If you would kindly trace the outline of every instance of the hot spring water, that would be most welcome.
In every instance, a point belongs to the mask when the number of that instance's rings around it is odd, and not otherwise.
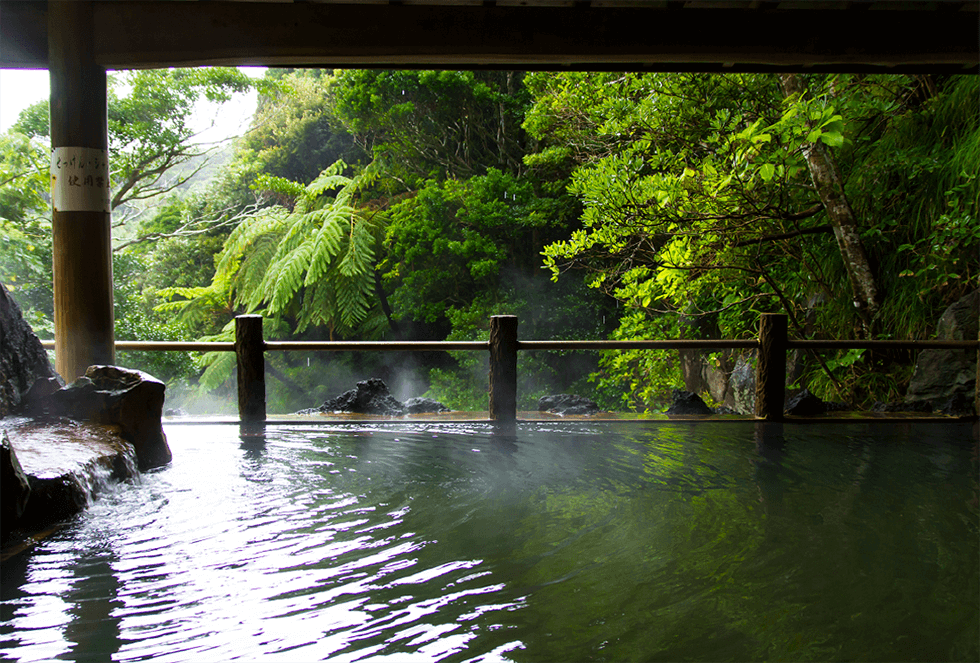
[[[113,489],[65,527],[3,563],[0,654],[10,660],[66,659],[184,661],[252,660],[533,661],[638,660],[978,660],[978,468],[973,434],[968,424],[789,425],[759,429],[749,423],[519,423],[514,435],[496,435],[489,424],[430,423],[270,428],[264,440],[242,441],[235,426],[173,425],[166,428],[175,461],[169,467]]]

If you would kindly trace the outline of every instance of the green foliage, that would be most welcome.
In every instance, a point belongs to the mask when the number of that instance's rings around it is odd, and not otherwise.
[[[128,202],[147,199],[175,189],[188,180],[197,170],[179,175],[172,175],[174,167],[207,154],[210,148],[195,143],[193,130],[189,122],[196,103],[202,100],[217,103],[227,102],[233,93],[245,92],[256,86],[270,90],[275,86],[272,82],[256,82],[237,69],[224,67],[156,70],[138,70],[110,76],[108,94],[108,118],[109,146],[112,158],[111,178],[113,183],[111,206],[115,209]],[[49,136],[48,101],[40,101],[24,111],[14,129],[33,137]]]
[[[39,141],[12,129],[0,137],[0,280],[14,295],[25,315],[31,322],[36,332],[46,337],[53,337],[53,303],[51,257],[51,230],[49,205],[46,198],[50,184],[48,176],[48,149]]]
[[[113,259],[115,331],[115,339],[120,340],[161,341],[189,341],[193,339],[188,328],[181,320],[154,312],[150,305],[153,300],[144,293],[141,284],[144,280],[138,277],[146,268],[145,262],[134,255],[116,255]],[[191,355],[181,352],[149,352],[125,351],[117,353],[116,362],[121,365],[145,371],[159,379],[170,383],[198,373],[198,365]]]
[[[545,248],[545,262],[555,278],[573,268],[585,268],[593,286],[616,298],[633,313],[623,317],[620,337],[658,337],[663,316],[691,315],[711,318],[723,338],[753,335],[759,311],[788,312],[796,334],[852,338],[859,332],[844,265],[809,175],[803,148],[817,141],[835,150],[852,204],[863,224],[862,237],[884,292],[888,334],[902,338],[927,336],[942,307],[974,286],[977,272],[977,126],[975,77],[951,78],[923,102],[913,103],[922,81],[905,77],[807,77],[808,97],[784,99],[774,76],[677,74],[656,75],[575,73],[557,75],[535,74],[527,79],[536,101],[524,125],[545,147],[530,163],[571,169],[569,190],[584,202],[583,228]],[[629,354],[604,361],[600,384],[626,384],[645,393],[645,403],[665,399],[668,383],[645,387],[645,373],[658,369]],[[895,391],[896,382],[871,388],[894,358],[873,356],[864,362],[832,362],[858,402],[876,391]],[[816,366],[807,377],[821,390],[833,383],[818,377]]]
[[[375,252],[381,228],[356,208],[356,194],[373,176],[369,170],[353,178],[342,175],[345,164],[337,162],[306,187],[280,178],[263,176],[257,180],[256,187],[293,200],[292,209],[276,206],[259,210],[246,219],[232,231],[216,261],[215,273],[210,286],[194,288],[171,288],[160,292],[164,296],[185,298],[159,306],[159,310],[179,310],[192,319],[215,309],[261,313],[281,325],[286,319],[295,320],[294,330],[299,334],[311,326],[326,327],[331,337],[362,331],[376,334],[377,322],[372,320]]]
[[[336,115],[364,149],[376,159],[386,163],[386,175],[410,188],[421,180],[481,175],[491,166],[506,172],[519,172],[525,140],[520,126],[528,97],[522,82],[523,74],[516,72],[346,70],[337,72],[330,88]]]
[[[300,70],[289,72],[271,69],[266,74],[266,79],[275,80],[277,84],[272,93],[260,96],[251,129],[242,141],[241,150],[248,155],[239,158],[253,158],[261,165],[262,173],[296,182],[309,182],[316,178],[322,170],[338,160],[355,165],[367,161],[366,156],[335,115],[329,89],[333,81],[333,75],[322,70]]]
[[[391,206],[384,244],[387,256],[383,264],[386,282],[396,286],[391,299],[397,315],[432,323],[444,318],[448,307],[464,307],[480,293],[498,298],[503,269],[532,274],[536,270],[538,258],[532,236],[553,225],[559,200],[536,197],[531,179],[520,178],[492,169],[485,175],[464,180],[430,181],[415,195]]]

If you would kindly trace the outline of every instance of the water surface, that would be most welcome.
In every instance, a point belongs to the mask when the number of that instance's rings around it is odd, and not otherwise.
[[[504,435],[487,424],[436,422],[373,425],[364,422],[340,426],[271,427],[264,438],[241,439],[233,426],[176,425],[166,428],[175,461],[170,466],[112,490],[63,529],[3,563],[0,652],[8,660],[36,661],[58,659],[186,661],[248,660],[425,661],[978,660],[979,598],[977,451],[970,424],[767,425],[718,423],[527,423]]]

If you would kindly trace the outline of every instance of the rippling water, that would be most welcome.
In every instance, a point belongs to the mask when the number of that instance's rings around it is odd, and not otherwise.
[[[65,659],[184,661],[252,660],[531,661],[640,660],[977,660],[980,611],[976,442],[969,425],[901,424],[809,426],[702,423],[519,424],[513,435],[496,434],[489,425],[428,422],[411,426],[272,427],[264,437],[243,442],[234,426],[178,425],[167,428],[174,464],[109,492],[66,527],[3,563],[0,653],[9,660]]]

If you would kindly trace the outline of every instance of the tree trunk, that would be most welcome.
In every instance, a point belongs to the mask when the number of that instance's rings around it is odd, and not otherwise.
[[[818,140],[803,147],[803,152],[814,186],[831,222],[841,255],[844,261],[852,290],[854,305],[861,319],[866,337],[872,334],[872,324],[880,312],[881,298],[876,279],[861,240],[856,217],[848,201],[836,162],[825,144]],[[795,95],[802,96],[805,91],[801,82],[795,74],[780,74],[780,80],[784,94],[788,97]]]
[[[383,312],[387,320],[396,340],[403,340],[402,331],[398,323],[393,317],[393,313],[384,290],[382,280],[382,275],[376,267],[374,271],[375,283],[375,292]]]

